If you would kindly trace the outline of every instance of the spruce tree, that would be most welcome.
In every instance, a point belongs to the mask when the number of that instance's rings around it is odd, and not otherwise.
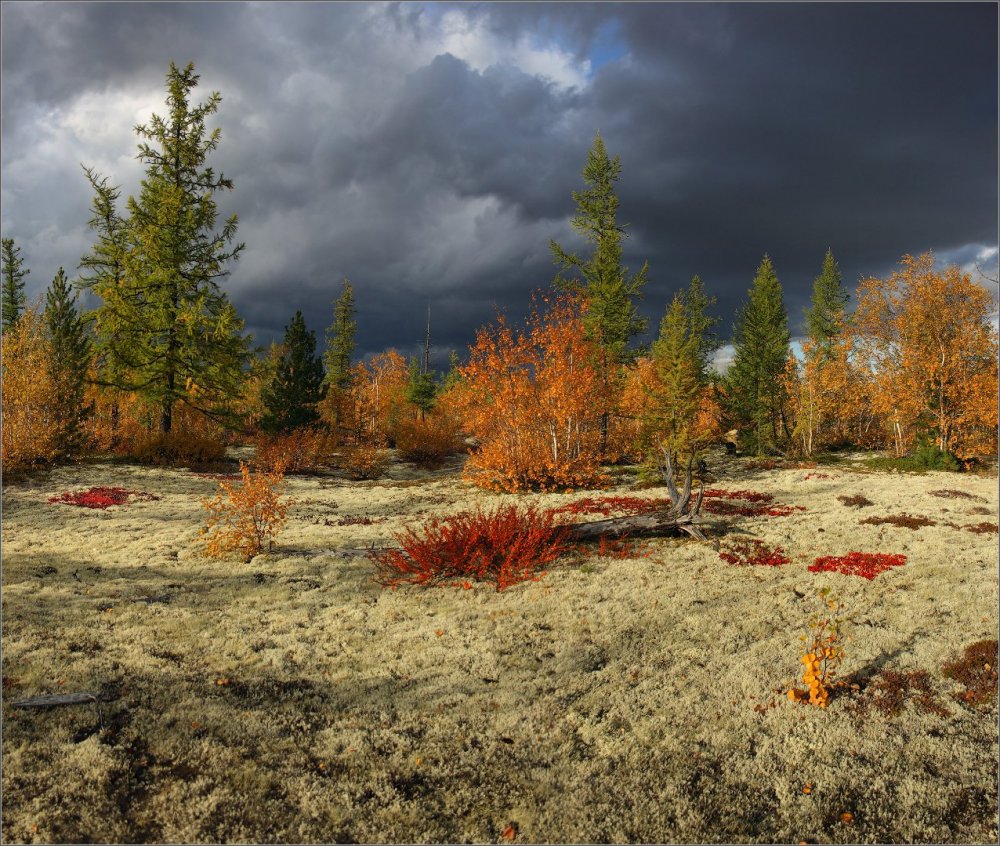
[[[729,410],[739,426],[747,430],[750,448],[759,456],[780,441],[784,424],[784,393],[781,380],[789,351],[790,338],[781,285],[770,259],[766,254],[758,269],[746,303],[738,312],[734,332],[734,357],[726,376],[726,389],[729,400]]]
[[[407,387],[407,400],[419,410],[421,420],[434,407],[436,397],[437,387],[433,372],[423,369],[420,359],[413,355],[410,360],[409,373],[409,381]]]
[[[351,361],[356,346],[355,339],[357,324],[354,318],[355,312],[353,287],[349,280],[345,278],[342,284],[342,292],[335,302],[333,323],[327,328],[324,358],[327,386],[339,390],[345,390],[350,387],[352,376]]]
[[[2,302],[2,321],[3,331],[15,325],[25,306],[24,277],[29,274],[30,270],[24,268],[20,249],[12,238],[3,238],[2,243],[2,250],[0,254],[2,258],[2,292],[0,292],[0,302]]]
[[[708,310],[717,303],[716,297],[707,295],[700,277],[695,274],[686,290],[681,292],[680,297],[686,317],[689,332],[696,341],[699,381],[703,386],[709,383],[713,355],[721,347],[721,341],[714,332],[715,325],[719,323],[721,319],[709,316]]]
[[[154,114],[149,124],[135,127],[141,139],[138,157],[147,167],[138,198],[129,197],[127,218],[121,219],[114,207],[117,191],[86,171],[96,194],[92,224],[98,233],[98,244],[81,265],[92,272],[80,280],[103,300],[94,315],[100,352],[109,360],[105,379],[117,388],[136,392],[159,411],[161,432],[170,432],[175,404],[179,401],[214,417],[226,418],[231,399],[238,394],[249,353],[249,340],[243,336],[243,325],[218,282],[229,273],[225,265],[237,258],[244,245],[232,245],[238,223],[235,214],[216,232],[215,191],[232,189],[232,182],[205,165],[208,154],[218,147],[221,130],[206,130],[206,119],[217,111],[221,96],[214,91],[205,103],[192,107],[189,96],[200,80],[191,63],[182,70],[171,63],[166,79],[168,115],[164,118]]]
[[[77,294],[71,292],[64,270],[61,266],[47,292],[43,317],[51,358],[51,369],[58,396],[63,434],[63,446],[66,453],[73,454],[80,448],[82,440],[82,426],[89,409],[85,403],[85,392],[91,353],[91,343],[87,327],[76,306]]]
[[[571,193],[578,209],[570,224],[593,246],[592,254],[585,259],[574,253],[568,253],[552,239],[549,247],[561,269],[555,280],[556,288],[582,293],[588,305],[585,317],[585,327],[590,337],[597,341],[601,352],[600,369],[607,398],[617,367],[629,358],[628,342],[645,329],[645,322],[639,315],[632,299],[640,297],[646,281],[647,263],[633,276],[622,264],[622,241],[626,235],[625,228],[617,223],[618,200],[614,186],[620,177],[621,167],[619,156],[610,159],[601,136],[597,133],[583,171],[585,191]],[[610,409],[604,408],[601,419],[601,453],[605,452]]]
[[[824,357],[828,357],[834,340],[843,330],[846,306],[849,300],[849,295],[842,283],[839,267],[832,254],[832,250],[828,248],[824,260],[821,274],[814,281],[810,308],[806,309],[806,320],[808,336],[818,350],[822,350]]]
[[[670,450],[674,468],[680,466],[676,459],[690,447],[690,428],[697,411],[703,376],[700,368],[701,334],[692,322],[685,298],[679,294],[674,297],[661,322],[658,337],[650,349],[656,378],[646,409],[646,424],[659,444],[650,444]]]
[[[323,398],[324,373],[321,358],[316,355],[316,336],[314,331],[307,330],[302,312],[297,310],[291,322],[285,329],[282,354],[278,362],[274,379],[262,393],[265,413],[260,425],[265,431],[283,433],[318,422],[319,416],[316,406]]]

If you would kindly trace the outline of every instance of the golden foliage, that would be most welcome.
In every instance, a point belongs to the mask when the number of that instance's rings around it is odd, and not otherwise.
[[[260,434],[253,440],[256,448],[253,464],[257,469],[274,471],[284,473],[294,473],[313,470],[336,463],[336,437],[320,429],[304,427],[285,434],[274,435]]]
[[[37,304],[22,313],[17,323],[5,331],[0,342],[0,358],[2,409],[2,426],[0,430],[0,455],[4,471],[23,469],[50,462],[61,455],[65,432],[65,423],[57,384],[53,372],[42,319]]]
[[[356,480],[376,479],[383,473],[389,461],[389,451],[373,444],[361,443],[347,445],[341,448],[341,466],[351,479]]]
[[[897,456],[908,452],[921,432],[933,432],[939,449],[966,458],[997,451],[997,336],[989,321],[995,309],[990,294],[956,266],[935,271],[933,254],[927,253],[918,257],[904,256],[899,269],[887,279],[867,278],[859,284],[855,317],[856,350],[872,388],[868,396],[875,411],[882,417],[892,447]]]
[[[818,592],[827,610],[810,621],[810,634],[800,638],[806,645],[806,653],[800,660],[804,664],[803,679],[806,689],[793,688],[788,691],[788,696],[792,701],[806,703],[826,709],[831,691],[841,683],[835,681],[837,667],[843,658],[845,652],[838,642],[842,621],[836,615],[844,605],[830,595],[825,587]]]
[[[203,500],[202,505],[209,513],[206,525],[199,531],[207,557],[222,558],[239,551],[246,563],[266,549],[272,548],[274,538],[285,525],[288,502],[279,500],[279,492],[284,480],[283,471],[277,470],[268,472],[260,471],[252,472],[248,464],[240,461],[241,483],[220,481],[218,494],[212,500]]]
[[[480,442],[465,468],[473,482],[490,489],[510,491],[593,485],[600,481],[599,451],[600,447],[600,380],[595,366],[596,354],[594,343],[585,339],[582,304],[574,298],[560,297],[550,301],[543,298],[544,311],[536,305],[525,331],[515,332],[501,316],[496,325],[478,330],[468,364],[459,369],[461,380],[456,388],[456,404],[461,410],[466,431]]]
[[[421,418],[415,417],[404,417],[396,421],[391,430],[392,439],[402,458],[424,467],[435,467],[440,465],[445,458],[459,450],[461,446],[459,435],[460,423],[442,408],[436,408]]]

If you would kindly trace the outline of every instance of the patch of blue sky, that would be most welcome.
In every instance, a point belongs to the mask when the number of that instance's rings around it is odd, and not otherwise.
[[[603,23],[591,43],[588,55],[591,73],[595,73],[600,67],[619,60],[628,54],[628,46],[621,32],[618,22],[613,19]]]

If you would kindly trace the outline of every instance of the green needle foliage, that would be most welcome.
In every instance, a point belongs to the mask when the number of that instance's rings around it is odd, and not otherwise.
[[[191,63],[182,70],[171,63],[166,79],[168,116],[153,115],[149,125],[137,126],[139,158],[147,167],[138,198],[130,197],[124,219],[116,210],[118,191],[91,171],[84,169],[95,192],[91,225],[97,232],[97,244],[80,265],[89,272],[80,280],[103,300],[94,315],[99,350],[106,363],[101,382],[137,394],[159,411],[161,432],[171,431],[174,405],[180,401],[216,419],[230,420],[230,399],[238,395],[249,354],[249,342],[243,333],[243,325],[218,282],[229,273],[225,265],[237,258],[244,245],[231,246],[238,226],[235,214],[216,232],[215,191],[232,189],[232,182],[205,165],[208,154],[218,146],[221,130],[206,130],[206,119],[216,112],[222,97],[214,91],[205,103],[193,106],[189,98],[199,79]]]
[[[679,294],[687,322],[688,330],[696,345],[696,358],[700,385],[708,384],[713,355],[722,345],[721,341],[714,332],[714,327],[720,322],[719,318],[711,317],[707,311],[716,304],[717,299],[706,294],[700,277],[695,274],[686,290]]]
[[[43,320],[48,338],[51,357],[51,368],[59,405],[59,414],[63,422],[63,448],[68,455],[75,454],[82,447],[83,433],[83,422],[90,409],[84,400],[91,354],[91,342],[85,322],[76,308],[77,294],[71,292],[64,270],[60,267],[47,292]]]
[[[320,417],[316,407],[323,397],[324,375],[322,361],[316,354],[316,333],[307,329],[301,311],[297,311],[291,322],[286,328],[280,357],[277,362],[274,379],[262,393],[265,414],[261,422],[261,428],[271,433],[285,433],[301,427],[317,423]]]
[[[821,274],[814,281],[811,305],[806,311],[806,320],[808,335],[818,349],[823,351],[824,356],[829,356],[833,341],[840,335],[844,325],[846,306],[849,300],[849,295],[842,283],[839,267],[832,254],[832,250],[828,248],[824,261]]]
[[[765,255],[758,269],[746,303],[739,311],[734,329],[734,359],[726,375],[726,384],[730,412],[740,428],[748,433],[749,446],[759,456],[781,441],[785,398],[781,379],[789,352],[790,338],[781,285],[769,257]]]
[[[327,329],[326,346],[324,357],[327,385],[341,391],[347,390],[351,386],[352,375],[351,362],[356,345],[355,338],[357,324],[354,318],[356,311],[354,304],[353,285],[345,278],[342,284],[342,291],[335,303],[333,324]]]
[[[615,193],[615,184],[621,176],[620,157],[609,158],[602,137],[597,133],[583,171],[585,191],[571,193],[578,209],[570,224],[594,247],[591,255],[585,259],[574,253],[569,253],[553,240],[549,242],[554,259],[562,268],[554,280],[557,288],[582,294],[588,306],[584,319],[584,326],[589,336],[597,341],[602,354],[598,364],[604,386],[603,396],[610,397],[609,386],[617,374],[618,367],[629,358],[628,342],[645,329],[645,322],[639,315],[632,299],[640,297],[646,281],[647,263],[633,276],[622,263],[622,241],[626,235],[625,228],[617,223],[618,198]],[[610,408],[604,408],[601,418],[601,453],[606,449]]]
[[[416,407],[419,411],[422,420],[434,407],[437,391],[437,385],[433,373],[422,369],[420,360],[414,355],[410,358],[409,369],[409,381],[407,387],[407,401]]]
[[[2,291],[0,291],[0,302],[2,302],[2,325],[4,331],[14,326],[25,307],[24,277],[31,272],[23,267],[24,263],[20,248],[16,246],[14,239],[3,238],[2,243],[2,250],[0,254],[2,258]]]

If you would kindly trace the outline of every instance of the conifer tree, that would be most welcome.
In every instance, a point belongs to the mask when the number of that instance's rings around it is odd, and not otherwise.
[[[350,387],[353,373],[352,358],[356,346],[355,337],[357,324],[354,318],[356,311],[354,304],[353,286],[347,278],[343,280],[341,293],[335,302],[333,323],[327,328],[324,360],[327,387],[343,391]]]
[[[57,391],[63,435],[62,440],[64,452],[74,454],[81,446],[83,421],[89,410],[85,402],[85,392],[91,353],[91,343],[87,327],[76,306],[77,294],[71,292],[64,270],[61,266],[47,292],[43,317],[51,359],[51,371]]]
[[[2,302],[2,322],[4,331],[14,326],[25,307],[24,278],[31,271],[23,267],[24,262],[20,249],[12,238],[3,238],[2,243],[2,250],[0,254],[2,258],[2,292],[0,292],[0,302]]]
[[[230,399],[238,395],[250,347],[242,323],[218,282],[229,273],[225,265],[237,258],[244,245],[232,245],[238,223],[235,214],[216,232],[217,210],[213,194],[233,188],[231,181],[204,164],[219,142],[221,129],[206,130],[206,119],[216,112],[222,97],[214,91],[205,103],[192,106],[189,98],[199,79],[191,63],[181,70],[171,62],[166,79],[168,116],[153,115],[150,124],[135,127],[140,138],[138,158],[147,165],[139,196],[128,198],[126,219],[120,219],[114,205],[118,191],[86,171],[96,194],[92,224],[98,233],[98,243],[81,264],[92,272],[81,281],[103,300],[94,315],[99,348],[107,359],[106,382],[122,390],[133,391],[159,410],[161,432],[170,432],[177,401],[215,417],[226,418]]]
[[[421,419],[434,407],[437,390],[437,385],[432,372],[423,368],[419,359],[414,355],[410,360],[409,367],[409,380],[406,393],[407,401],[418,409]]]
[[[815,347],[823,351],[824,355],[829,355],[834,339],[843,331],[845,310],[850,297],[842,282],[839,267],[832,254],[832,250],[828,248],[825,256],[821,273],[814,281],[810,308],[806,309],[806,319],[808,335]]]
[[[685,298],[679,294],[674,297],[661,322],[658,339],[652,344],[651,351],[654,373],[644,423],[656,443],[649,444],[655,449],[659,447],[669,450],[674,467],[680,466],[677,457],[691,446],[691,429],[697,410],[702,387],[702,376],[700,368],[701,336],[692,325]]]
[[[751,449],[759,456],[781,440],[785,426],[783,377],[790,340],[781,286],[770,258],[766,254],[758,269],[746,303],[739,311],[734,329],[734,358],[725,378],[731,413],[740,426],[747,429]]]
[[[599,367],[604,388],[604,406],[601,418],[601,453],[606,449],[612,390],[617,367],[628,358],[628,342],[645,328],[645,322],[639,315],[632,300],[641,296],[648,268],[647,263],[633,276],[622,264],[622,241],[626,235],[625,228],[617,223],[618,200],[614,186],[620,177],[621,167],[619,156],[609,157],[601,135],[597,132],[583,172],[585,191],[571,193],[578,209],[570,224],[594,247],[591,255],[585,259],[574,253],[568,253],[552,239],[549,246],[561,270],[554,281],[557,288],[582,294],[587,303],[584,325],[589,337],[598,343],[600,351]]]
[[[721,347],[721,342],[714,332],[715,325],[719,323],[721,319],[709,316],[708,310],[717,303],[716,297],[706,295],[700,276],[694,275],[687,289],[681,292],[680,297],[684,309],[689,333],[696,340],[699,380],[702,385],[708,384],[713,355]]]
[[[322,400],[324,376],[321,358],[316,355],[316,334],[311,330],[307,330],[302,312],[297,310],[291,322],[286,328],[281,353],[273,381],[262,393],[265,412],[260,426],[266,431],[283,433],[318,422],[319,416],[316,406]]]

